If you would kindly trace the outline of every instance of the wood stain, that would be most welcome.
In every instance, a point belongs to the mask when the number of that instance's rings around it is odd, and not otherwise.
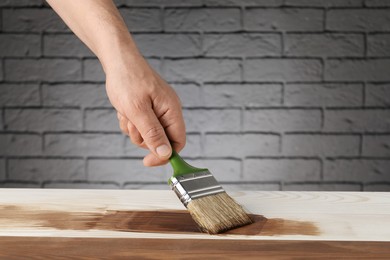
[[[120,231],[125,232],[170,233],[200,233],[199,229],[187,211],[183,210],[140,211],[117,211],[109,210],[101,212],[71,212],[53,211],[34,209],[26,209],[13,206],[4,206],[0,208],[0,228],[10,221],[19,223],[20,226],[38,226],[63,230],[67,229],[76,230],[87,230],[91,229]],[[313,236],[319,234],[319,230],[312,222],[289,220],[277,218],[273,218],[267,219],[265,216],[250,214],[253,224],[231,230],[220,235],[250,235],[269,236],[292,235],[309,235]]]

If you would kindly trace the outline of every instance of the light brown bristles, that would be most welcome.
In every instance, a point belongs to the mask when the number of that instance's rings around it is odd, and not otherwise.
[[[242,207],[229,196],[226,192],[223,192],[213,195],[206,196],[192,200],[188,203],[187,208],[194,220],[203,231],[213,235],[252,223],[252,221]]]

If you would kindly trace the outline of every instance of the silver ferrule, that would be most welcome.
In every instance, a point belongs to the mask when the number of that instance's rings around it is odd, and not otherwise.
[[[186,208],[191,200],[206,196],[220,193],[225,192],[222,187],[217,181],[212,174],[208,171],[199,172],[190,174],[186,174],[178,177],[171,177],[170,180],[172,190],[174,191],[181,201]]]

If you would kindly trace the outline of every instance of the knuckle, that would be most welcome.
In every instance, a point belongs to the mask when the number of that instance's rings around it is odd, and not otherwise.
[[[141,146],[143,145],[143,139],[137,135],[130,135],[130,139],[132,143],[140,147]]]
[[[145,133],[143,137],[143,138],[149,142],[153,142],[158,140],[162,138],[165,134],[165,132],[162,126],[152,126],[154,127],[150,127]]]

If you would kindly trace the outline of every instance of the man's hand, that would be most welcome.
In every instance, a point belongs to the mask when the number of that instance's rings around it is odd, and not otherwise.
[[[144,165],[149,166],[156,166],[166,163],[172,152],[171,144],[176,151],[180,151],[185,146],[185,128],[179,99],[174,91],[148,64],[139,52],[120,14],[112,0],[85,0],[81,1],[75,0],[60,1],[56,0],[46,0],[72,30],[98,57],[106,74],[106,86],[109,99],[117,111],[121,130],[130,136],[131,141],[138,146],[149,149],[151,153],[144,158]]]
[[[115,107],[122,132],[130,136],[131,142],[140,147],[148,149],[151,153],[144,158],[144,166],[154,166],[165,164],[169,158],[172,151],[170,143],[176,151],[180,151],[185,145],[185,127],[181,109],[180,101],[175,92],[147,63],[141,56],[135,66],[125,61],[120,65],[115,66],[119,70],[112,70],[108,69],[106,84],[107,93],[112,104]]]

